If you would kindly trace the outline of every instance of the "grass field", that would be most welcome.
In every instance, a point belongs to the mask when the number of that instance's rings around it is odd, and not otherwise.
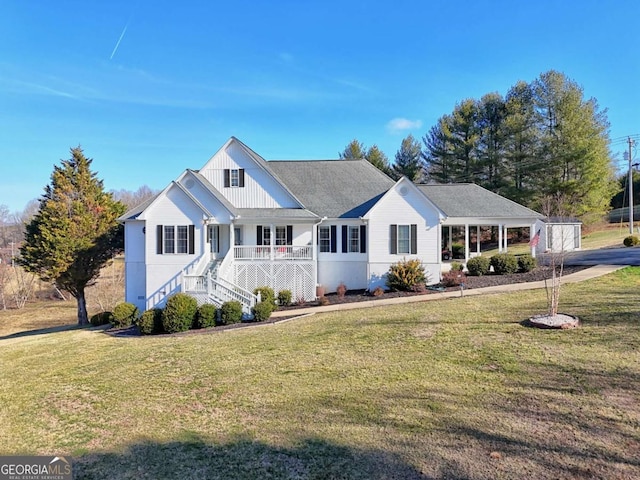
[[[545,308],[544,291],[533,291],[316,315],[272,326],[168,337],[116,338],[92,329],[52,332],[34,330],[41,315],[47,327],[74,323],[72,302],[35,306],[25,318],[15,320],[16,311],[0,312],[0,324],[6,327],[0,339],[0,454],[72,455],[76,478],[222,479],[307,478],[405,479],[640,478],[640,268],[628,268],[597,280],[565,286],[560,310],[582,317],[582,328],[566,331],[528,329],[519,322]],[[18,320],[30,332],[18,333],[6,326]]]

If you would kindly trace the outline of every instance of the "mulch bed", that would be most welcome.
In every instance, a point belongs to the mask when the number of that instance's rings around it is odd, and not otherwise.
[[[464,290],[466,290],[510,284],[540,281],[550,278],[550,267],[538,267],[530,272],[504,275],[499,275],[491,274],[483,276],[466,276],[464,280]],[[425,289],[416,291],[402,292],[386,292],[382,295],[377,297],[364,290],[348,290],[345,296],[341,298],[335,293],[325,295],[327,305],[340,304],[388,298],[405,297],[420,295],[426,295],[448,291],[460,291],[460,286],[448,287],[443,287],[437,284],[434,289]],[[322,304],[316,301],[295,304],[288,307],[280,307],[277,311],[283,311],[317,306]],[[565,266],[563,272],[563,276],[583,270],[590,267],[584,266]]]

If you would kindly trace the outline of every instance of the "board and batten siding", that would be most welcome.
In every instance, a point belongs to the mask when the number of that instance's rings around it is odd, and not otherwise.
[[[440,281],[441,264],[440,260],[439,215],[437,210],[414,188],[410,188],[400,183],[388,192],[372,210],[369,214],[369,280],[369,289],[374,289],[378,286],[385,287],[387,273],[391,264],[395,263],[404,259],[417,258],[423,263],[429,283],[436,283]],[[399,253],[393,254],[391,246],[391,225],[415,225],[417,253],[413,254]]]
[[[292,196],[283,187],[237,144],[232,143],[226,148],[216,153],[199,172],[233,205],[237,208],[299,208],[298,204]],[[244,169],[244,187],[225,187],[224,178],[226,169]]]
[[[146,276],[146,309],[157,306],[163,306],[166,301],[167,297],[180,291],[182,281],[181,276],[183,269],[196,263],[204,251],[203,249],[206,241],[206,231],[203,225],[203,212],[176,186],[169,188],[166,195],[160,196],[147,212],[147,216],[153,219],[146,222],[145,247],[146,253],[145,258],[147,267]],[[193,238],[194,254],[158,254],[158,225],[166,226],[193,225]]]

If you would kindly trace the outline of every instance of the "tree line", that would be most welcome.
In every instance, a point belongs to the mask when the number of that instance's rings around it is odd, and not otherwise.
[[[340,154],[341,158],[365,158],[393,178],[405,175],[412,180],[443,183],[457,183],[472,182],[529,207],[539,210],[545,197],[560,194],[571,201],[573,213],[578,216],[592,215],[601,216],[608,211],[612,196],[618,191],[613,160],[609,147],[610,143],[606,110],[601,110],[595,98],[585,99],[582,87],[562,73],[549,70],[530,83],[519,81],[504,95],[490,92],[479,99],[466,99],[456,104],[452,112],[441,116],[422,139],[422,145],[410,135],[404,139],[392,165],[376,146],[366,150],[356,139]]]

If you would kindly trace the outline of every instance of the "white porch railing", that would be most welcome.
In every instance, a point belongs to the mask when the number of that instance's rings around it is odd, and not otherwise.
[[[283,246],[235,246],[233,259],[241,261],[246,260],[272,260],[276,261],[285,260],[313,260],[313,249],[311,245],[301,246],[281,245]]]
[[[257,301],[257,296],[251,292],[240,287],[222,278],[213,278],[211,272],[207,272],[206,275],[183,275],[183,283],[184,291],[192,294],[196,294],[197,298],[201,298],[201,294],[205,294],[209,300],[214,300],[221,305],[225,302],[235,300],[240,302],[243,306],[243,311],[248,314]]]

